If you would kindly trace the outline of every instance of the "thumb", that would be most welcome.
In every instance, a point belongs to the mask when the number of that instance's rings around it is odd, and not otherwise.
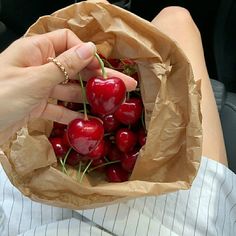
[[[95,56],[96,49],[95,45],[91,42],[89,42],[83,43],[82,41],[82,43],[74,47],[73,47],[59,55],[55,58],[57,62],[59,62],[64,68],[68,75],[71,80],[94,59],[94,54]],[[63,72],[59,67],[59,66],[52,62],[49,62],[41,67],[43,77],[48,80],[51,80],[55,85],[65,80],[65,76]]]

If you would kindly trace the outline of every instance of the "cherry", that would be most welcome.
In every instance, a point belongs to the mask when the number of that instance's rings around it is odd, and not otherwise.
[[[53,124],[53,128],[56,129],[58,129],[65,130],[67,126],[65,124],[57,123],[59,122],[54,122]]]
[[[63,136],[64,132],[65,132],[66,126],[65,124],[61,124],[61,123],[54,122],[53,124],[53,128],[51,133],[50,136],[53,137],[59,137]]]
[[[76,166],[78,165],[80,161],[82,161],[81,155],[77,152],[75,150],[71,150],[68,156],[67,157],[66,162],[67,164],[72,166]]]
[[[139,82],[139,76],[137,72],[133,73],[135,74],[129,75],[138,82]]]
[[[104,140],[104,157],[107,156],[110,150],[112,144],[110,140],[105,137]]]
[[[109,63],[111,67],[117,70],[121,69],[122,68],[120,63],[120,59],[111,58],[107,59],[108,64],[107,62],[108,66],[109,66]]]
[[[87,99],[92,108],[94,112],[99,114],[102,115],[106,115],[114,113],[115,111],[121,104],[124,101],[126,92],[126,88],[124,83],[120,78],[114,77],[110,77],[105,79],[101,77],[94,77],[89,79],[86,85],[86,91]]]
[[[124,153],[124,158],[122,159],[121,164],[123,169],[129,172],[132,172],[137,159],[138,155],[139,154],[137,150],[135,150],[129,153],[125,154]]]
[[[112,144],[109,149],[108,154],[107,154],[110,161],[112,161],[121,160],[123,157],[124,156],[122,152],[118,149],[116,145]]]
[[[64,130],[56,128],[56,129],[53,128],[51,133],[50,136],[51,137],[60,137],[64,134]]]
[[[69,142],[66,130],[65,130],[62,136],[62,141],[65,146],[70,147],[70,143]]]
[[[105,156],[105,141],[103,140],[101,140],[98,145],[97,145],[93,151],[88,154],[88,158],[92,159],[93,160],[98,159]]]
[[[127,153],[128,152],[132,151],[134,147],[136,144],[137,140],[137,136],[134,132],[127,128],[122,128],[118,130],[115,136],[115,138],[116,144],[120,151]]]
[[[79,153],[83,155],[87,155],[94,150],[99,143],[102,139],[104,134],[104,129],[101,122],[97,119],[95,118],[85,119],[77,118],[73,120],[68,124],[67,133],[68,140],[72,148],[73,148]]]
[[[104,129],[106,133],[114,132],[119,127],[120,123],[121,122],[118,122],[117,118],[116,120],[113,114],[111,114],[109,115],[103,116],[102,118]]]
[[[114,114],[114,116],[117,120],[126,125],[132,125],[136,123],[140,118],[142,114],[143,107],[142,104],[142,100],[139,98],[131,98],[129,99],[128,99],[122,104],[120,106],[116,111]]]
[[[146,137],[147,135],[144,128],[143,127],[139,129],[137,134],[138,136],[138,141],[141,147],[144,145],[145,145],[146,141]]]
[[[74,111],[78,111],[83,109],[83,104],[79,103],[69,102],[65,102],[65,107],[69,109]]]
[[[65,145],[62,138],[60,137],[50,137],[49,140],[54,150],[56,156],[59,157],[64,157],[64,156],[67,152],[69,149],[69,147]]]
[[[128,172],[123,169],[122,168],[119,164],[115,164],[108,166],[106,169],[106,174],[108,182],[123,182],[128,180],[129,174]]]
[[[93,168],[101,165],[102,166],[95,169],[97,170],[95,171],[103,172],[103,174],[105,170],[105,166],[103,166],[102,165],[106,163],[107,162],[103,159],[105,158],[98,158],[100,159],[96,159],[92,161],[91,166]]]

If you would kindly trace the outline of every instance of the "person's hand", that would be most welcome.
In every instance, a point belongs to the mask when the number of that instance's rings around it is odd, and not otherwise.
[[[67,124],[73,119],[83,115],[67,109],[61,106],[48,103],[48,98],[53,98],[70,102],[82,102],[81,90],[79,85],[74,83],[60,84],[65,78],[61,70],[53,63],[47,61],[48,57],[55,57],[65,68],[68,73],[70,79],[75,79],[80,71],[84,79],[88,79],[88,77],[101,73],[98,63],[94,56],[96,50],[94,44],[90,42],[83,43],[71,30],[63,29],[40,35],[20,39],[16,41],[5,50],[0,56],[0,86],[1,90],[0,95],[0,144],[1,142],[1,134],[9,136],[32,118],[37,118],[39,117]],[[133,90],[136,86],[136,81],[125,75],[110,69],[106,69],[108,76],[115,75],[121,78],[125,83],[128,91]]]

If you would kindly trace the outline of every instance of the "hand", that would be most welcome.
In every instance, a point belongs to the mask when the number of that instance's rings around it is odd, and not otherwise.
[[[36,118],[40,117],[66,124],[75,118],[82,115],[78,113],[67,109],[61,106],[55,105],[48,103],[48,98],[53,98],[70,102],[82,102],[80,86],[76,84],[70,84],[64,85],[60,84],[65,78],[60,69],[53,63],[47,61],[48,57],[56,57],[59,62],[64,66],[69,75],[69,79],[74,79],[80,71],[84,79],[101,73],[98,63],[94,56],[96,50],[94,44],[90,42],[86,43],[82,42],[71,30],[63,29],[40,35],[20,39],[16,41],[0,55],[0,73],[1,71],[0,86],[1,90],[0,95],[0,133],[3,134],[11,135],[24,124],[32,118]],[[127,90],[133,90],[136,86],[136,82],[131,78],[125,75],[110,69],[106,69],[108,75],[115,75],[120,77],[126,84]]]

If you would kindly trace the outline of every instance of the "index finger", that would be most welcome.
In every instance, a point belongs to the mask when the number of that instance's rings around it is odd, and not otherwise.
[[[39,37],[45,37],[45,36],[49,39],[53,46],[56,55],[58,55],[67,50],[81,43],[82,42],[75,33],[68,29],[59,29],[45,34],[43,35],[39,35]]]
[[[68,29],[62,29],[54,31],[45,34],[45,35],[50,41],[53,45],[56,56],[73,47],[79,44],[84,41],[79,39],[77,35],[70,30]],[[95,57],[90,64],[89,63],[88,68],[98,68],[99,66],[99,64]],[[53,56],[55,55],[50,55]]]

